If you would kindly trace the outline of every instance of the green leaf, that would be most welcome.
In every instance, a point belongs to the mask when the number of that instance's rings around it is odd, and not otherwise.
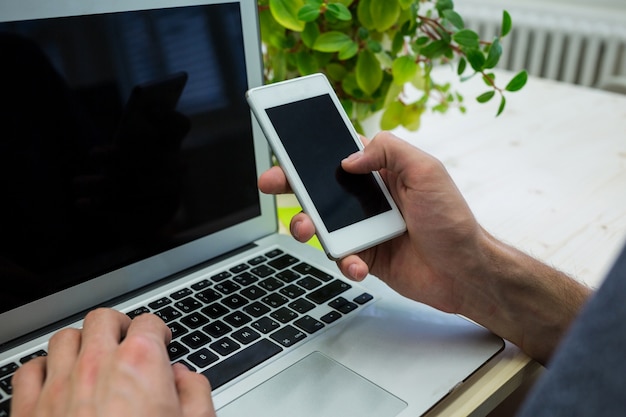
[[[502,26],[501,33],[501,37],[503,37],[507,35],[510,31],[512,27],[512,20],[510,15],[505,9],[503,12],[502,23],[501,28]]]
[[[374,19],[370,10],[372,0],[360,0],[357,7],[357,17],[360,23],[368,30],[374,30],[375,26]]]
[[[489,69],[493,68],[497,65],[502,54],[502,47],[499,41],[499,38],[495,38],[490,47],[488,53],[484,66],[485,69]]]
[[[494,89],[490,91],[486,92],[478,96],[476,99],[479,103],[485,103],[492,99],[494,97],[495,93]]]
[[[503,111],[505,109],[506,101],[505,97],[503,96],[502,95],[499,107],[497,112],[496,117],[500,115]]]
[[[528,78],[528,74],[526,70],[522,70],[512,78],[505,88],[505,90],[512,92],[518,91],[519,90],[524,87],[526,83]]]
[[[424,110],[423,106],[413,105],[405,106],[404,112],[403,112],[401,124],[409,131],[416,131],[419,129],[421,122],[421,116]]]
[[[272,15],[276,21],[286,28],[300,33],[304,28],[305,22],[298,20],[298,12],[304,5],[304,0],[269,0],[269,5]]]
[[[318,51],[325,52],[337,52],[348,46],[353,43],[352,39],[349,36],[342,32],[336,31],[331,31],[319,35],[315,41],[313,45],[313,49]]]
[[[313,22],[319,17],[320,13],[320,8],[314,5],[306,4],[298,11],[297,18],[302,21],[309,22]]]
[[[377,53],[381,52],[383,49],[383,48],[380,42],[372,40],[368,40],[367,42],[367,46],[372,52]]]
[[[495,74],[493,73],[486,73],[488,74],[484,74],[482,78],[484,83],[489,87],[494,87],[495,81]]]
[[[326,73],[331,80],[336,81],[341,81],[347,74],[347,69],[342,65],[338,63],[330,63],[326,68]]]
[[[328,13],[335,18],[342,21],[348,21],[352,19],[352,15],[349,9],[344,5],[340,3],[330,3],[327,7],[327,13]]]
[[[447,10],[453,9],[454,5],[452,0],[437,0],[436,4],[435,6],[440,16],[442,16],[444,11]]]
[[[401,10],[399,3],[395,0],[370,0],[369,8],[372,19],[373,19],[374,27],[378,32],[383,32],[390,28],[397,23]]]
[[[462,57],[459,61],[457,71],[458,76],[462,75],[466,68],[467,64],[467,63],[466,59]]]
[[[305,27],[301,34],[301,39],[305,46],[312,49],[314,44],[320,33],[319,29],[317,24],[313,22],[308,22]]]
[[[434,41],[421,48],[418,53],[427,58],[434,59],[444,54],[449,48],[449,44],[443,41],[439,40],[440,41]]]
[[[296,65],[301,76],[302,75],[308,75],[313,73],[318,72],[318,64],[316,58],[311,54],[302,50],[301,52],[297,53],[296,58]]]
[[[358,55],[356,66],[356,80],[360,89],[368,95],[370,95],[374,93],[382,81],[383,77],[383,72],[380,63],[374,54],[368,50],[364,50]]]
[[[471,49],[466,52],[466,57],[472,68],[476,71],[481,71],[485,62],[485,58],[483,54],[479,50],[475,49]]]
[[[355,56],[358,52],[358,46],[357,42],[351,41],[351,43],[345,46],[339,51],[338,58],[340,60],[347,60]]]
[[[381,129],[386,130],[392,130],[399,126],[402,122],[403,117],[404,113],[404,105],[400,102],[396,100],[390,103],[385,109],[382,115],[380,123]]]
[[[456,12],[453,10],[449,9],[443,11],[443,17],[451,24],[458,29],[463,29],[465,26],[464,22],[461,16]]]
[[[414,58],[410,56],[402,56],[393,61],[392,67],[393,81],[398,85],[403,85],[413,79],[417,71],[418,67],[416,62]]]
[[[452,39],[459,45],[466,48],[479,48],[480,44],[479,43],[480,39],[477,33],[469,29],[463,29],[452,35]]]

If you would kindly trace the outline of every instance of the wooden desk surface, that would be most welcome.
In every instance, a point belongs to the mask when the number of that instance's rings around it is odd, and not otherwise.
[[[397,129],[397,134],[442,160],[472,208],[480,223],[497,237],[568,273],[591,287],[598,287],[626,239],[626,96],[539,79],[531,78],[523,90],[507,94],[507,109],[500,117],[495,118],[498,101],[482,105],[473,99],[486,88],[480,78],[459,84],[461,93],[466,97],[468,110],[465,116],[454,110],[445,115],[429,114],[423,116],[421,129],[415,133]],[[486,414],[540,367],[513,345],[507,344],[506,349],[430,412],[429,416],[461,416]],[[453,72],[445,68],[437,70],[436,75],[453,81]],[[509,73],[498,73],[497,77],[508,81]],[[375,131],[377,126],[370,125],[370,131]]]

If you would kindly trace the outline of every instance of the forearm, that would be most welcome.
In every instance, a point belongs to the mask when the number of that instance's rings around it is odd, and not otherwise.
[[[559,342],[591,293],[590,289],[563,273],[485,234],[485,238],[483,242],[484,270],[479,272],[481,276],[480,281],[482,288],[473,289],[482,293],[472,301],[468,297],[461,314],[481,324],[500,336],[514,343],[530,356],[544,364],[548,361]]]

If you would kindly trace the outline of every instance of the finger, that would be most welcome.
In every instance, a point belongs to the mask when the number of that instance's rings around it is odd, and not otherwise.
[[[381,132],[367,145],[363,151],[359,151],[349,156],[342,161],[342,166],[346,171],[354,173],[364,173],[386,169],[399,173],[408,168],[415,167],[419,160],[427,157],[427,154],[405,141],[388,132]]]
[[[362,281],[367,276],[369,272],[369,268],[366,262],[362,258],[357,255],[350,255],[338,261],[338,266],[343,275],[350,279],[354,281]]]
[[[29,361],[21,367],[12,377],[13,395],[11,405],[11,417],[25,417],[34,415],[34,411],[44,383],[46,375],[46,365],[47,359],[44,357],[39,357]]]
[[[184,417],[215,417],[215,412],[212,397],[211,388],[208,379],[202,375],[191,371],[182,364],[175,364],[173,367],[175,382],[179,397]]]
[[[81,351],[87,349],[96,348],[99,350],[111,350],[117,347],[126,334],[132,320],[126,315],[116,310],[104,308],[99,308],[88,313],[83,322]]]
[[[258,187],[263,193],[270,194],[283,194],[292,192],[285,175],[281,168],[277,166],[274,166],[269,169],[260,175],[258,182]]]
[[[293,217],[290,224],[290,232],[293,237],[297,240],[301,242],[307,242],[312,238],[315,233],[315,228],[309,216],[302,212],[300,212]]]
[[[161,318],[153,314],[143,314],[133,319],[126,333],[126,339],[139,335],[153,337],[158,341],[160,341],[165,347],[171,342],[171,331]]]
[[[47,379],[60,378],[64,378],[69,375],[78,355],[80,349],[82,336],[80,330],[76,329],[64,329],[54,334],[50,339],[48,344],[47,375]]]

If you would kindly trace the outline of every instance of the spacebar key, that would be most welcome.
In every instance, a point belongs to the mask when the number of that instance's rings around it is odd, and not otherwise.
[[[202,372],[203,375],[209,379],[212,389],[214,390],[249,370],[280,352],[282,348],[276,344],[267,339],[263,339],[258,342],[246,348],[225,360]]]

